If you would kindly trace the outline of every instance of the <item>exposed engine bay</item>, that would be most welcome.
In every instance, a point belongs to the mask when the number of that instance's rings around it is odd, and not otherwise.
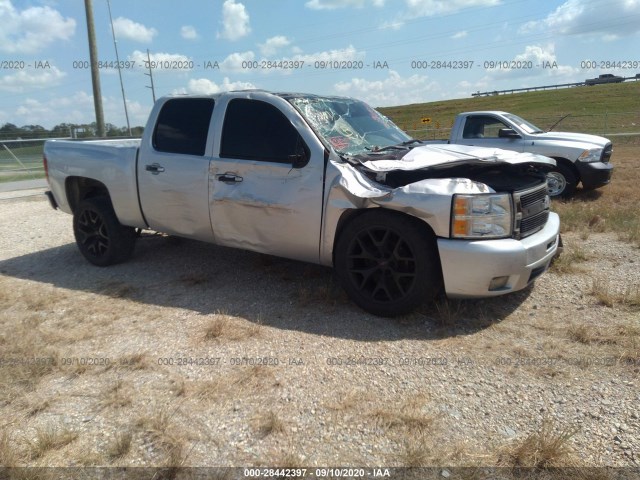
[[[370,179],[392,188],[401,187],[425,179],[448,178],[467,178],[473,181],[486,184],[495,191],[510,193],[535,187],[546,181],[546,174],[542,168],[531,165],[512,165],[508,164],[490,165],[470,165],[466,164],[442,168],[433,168],[417,170],[399,170],[382,173],[369,172],[363,171]]]

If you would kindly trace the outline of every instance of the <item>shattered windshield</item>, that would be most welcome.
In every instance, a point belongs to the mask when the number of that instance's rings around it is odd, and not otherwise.
[[[389,120],[364,102],[348,98],[303,96],[288,99],[300,112],[317,133],[340,154],[354,155],[374,152],[380,149],[410,141],[410,137]]]

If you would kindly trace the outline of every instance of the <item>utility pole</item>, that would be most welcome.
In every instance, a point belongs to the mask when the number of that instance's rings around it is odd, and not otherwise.
[[[89,48],[92,80],[94,104],[96,118],[97,134],[98,137],[105,137],[106,135],[103,109],[98,64],[98,58],[93,15],[92,0],[84,0],[85,4]]]
[[[144,73],[150,77],[151,85],[146,87],[149,88],[152,90],[152,96],[154,105],[156,101],[154,84],[153,79],[151,64],[149,49],[147,49],[147,54],[148,60],[147,62],[149,73]]]
[[[124,87],[122,78],[121,67],[118,54],[117,43],[113,23],[110,4],[110,0],[107,0],[109,14],[114,45],[115,50],[116,60],[120,83],[123,101],[125,114],[129,136],[132,136],[127,107]]]

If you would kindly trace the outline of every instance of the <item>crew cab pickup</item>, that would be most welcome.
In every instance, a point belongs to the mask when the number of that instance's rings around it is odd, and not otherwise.
[[[78,249],[88,261],[101,267],[126,260],[132,254],[138,231],[144,229],[333,267],[350,298],[362,308],[377,315],[392,316],[407,313],[442,291],[453,297],[489,297],[523,289],[546,270],[559,245],[559,217],[550,210],[545,171],[556,164],[547,157],[503,150],[453,145],[427,146],[411,138],[367,104],[350,98],[269,92],[250,90],[203,96],[168,96],[156,102],[141,140],[47,141],[43,152],[52,206],[73,215],[73,228]]]
[[[558,165],[548,173],[549,193],[552,197],[572,197],[579,182],[586,189],[593,189],[609,184],[613,170],[610,160],[612,153],[612,143],[604,137],[585,134],[561,132],[545,132],[536,126],[514,114],[500,111],[475,111],[458,114],[455,120],[448,143],[489,147],[541,154],[555,159]]]

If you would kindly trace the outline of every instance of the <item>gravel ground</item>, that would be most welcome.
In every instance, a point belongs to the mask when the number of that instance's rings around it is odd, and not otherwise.
[[[131,262],[101,270],[84,262],[73,242],[71,216],[52,211],[44,197],[0,201],[0,347],[5,359],[22,335],[32,344],[34,356],[56,356],[56,366],[28,388],[16,382],[0,404],[3,431],[13,446],[15,465],[339,466],[497,465],[513,463],[514,449],[533,435],[568,433],[568,454],[558,461],[571,466],[640,466],[639,312],[633,305],[622,300],[640,288],[640,249],[610,234],[564,235],[566,251],[578,248],[587,256],[569,273],[547,272],[528,290],[500,298],[470,302],[440,302],[405,318],[391,320],[372,317],[349,303],[329,270],[317,266],[184,240],[155,236],[141,237]],[[42,432],[48,427],[73,433],[73,441],[37,454],[33,453]],[[591,294],[595,285],[618,299],[608,307]],[[129,435],[129,446],[112,453],[123,434]]]

